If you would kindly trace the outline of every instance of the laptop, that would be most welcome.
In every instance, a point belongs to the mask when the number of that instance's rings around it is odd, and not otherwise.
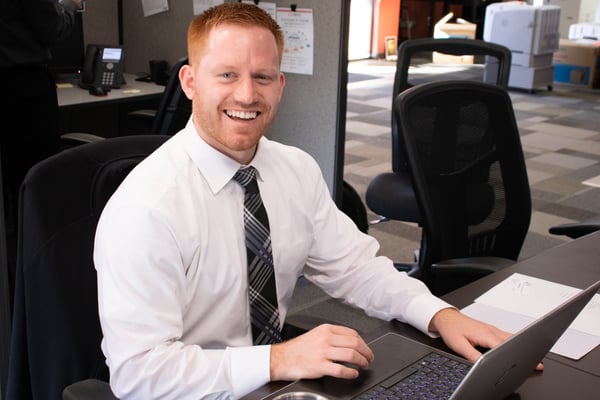
[[[533,373],[536,366],[550,350],[563,333],[600,288],[600,280],[570,298],[545,315],[534,321],[501,344],[487,351],[473,364],[462,358],[394,333],[387,333],[368,343],[375,354],[375,360],[368,370],[362,371],[356,380],[347,380],[329,377],[313,380],[300,380],[292,383],[266,398],[274,398],[285,393],[300,392],[305,395],[312,393],[331,399],[367,399],[388,398],[462,400],[484,399],[495,400],[504,399],[515,391]],[[440,383],[450,381],[446,387]]]

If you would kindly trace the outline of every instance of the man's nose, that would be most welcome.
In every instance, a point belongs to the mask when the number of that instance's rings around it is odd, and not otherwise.
[[[243,104],[254,104],[256,97],[256,92],[255,83],[253,79],[249,78],[244,78],[239,80],[236,86],[234,94],[235,100]]]

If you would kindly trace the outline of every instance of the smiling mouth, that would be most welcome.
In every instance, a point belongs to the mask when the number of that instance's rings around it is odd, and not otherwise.
[[[255,111],[239,111],[225,110],[225,114],[229,117],[233,119],[244,120],[252,120],[256,118],[260,113]]]

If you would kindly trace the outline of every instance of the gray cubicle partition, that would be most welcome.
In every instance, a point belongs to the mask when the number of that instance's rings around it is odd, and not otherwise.
[[[278,114],[271,131],[267,136],[281,142],[299,147],[312,155],[318,161],[334,199],[341,204],[344,157],[347,89],[347,61],[349,14],[350,0],[308,0],[294,1],[277,1],[278,7],[295,5],[299,8],[313,8],[314,30],[314,58],[313,75],[286,74],[287,83]]]
[[[342,188],[345,132],[348,34],[350,6],[350,0],[270,0],[280,6],[313,9],[314,29],[314,75],[286,74],[286,87],[277,118],[268,136],[275,140],[301,148],[311,154],[318,162],[334,199],[340,204]],[[186,54],[186,37],[188,24],[194,18],[192,0],[169,1],[169,11],[147,17],[143,16],[141,1],[122,1],[122,35],[125,58],[125,70],[129,72],[148,71],[148,61],[155,59],[165,59],[171,64]],[[98,5],[90,3],[84,19],[85,41],[91,43],[95,37],[106,38],[106,33],[87,31],[86,20],[101,18],[97,13],[112,13],[114,10],[99,10],[111,3],[116,8],[117,1]]]

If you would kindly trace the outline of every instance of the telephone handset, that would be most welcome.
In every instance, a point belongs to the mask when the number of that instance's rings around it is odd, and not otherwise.
[[[108,46],[88,44],[86,51],[84,66],[80,80],[80,86],[87,89],[94,87],[113,88],[119,88],[123,82],[122,68],[123,62],[123,49],[119,46]]]

